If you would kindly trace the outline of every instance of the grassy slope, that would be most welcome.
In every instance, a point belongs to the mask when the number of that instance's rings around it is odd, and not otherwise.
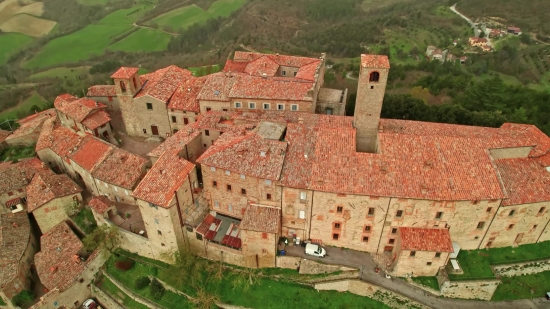
[[[84,66],[82,67],[77,67],[73,68],[61,67],[48,70],[34,74],[29,77],[30,79],[55,78],[73,78],[79,75],[83,74],[87,74],[91,66]]]
[[[9,56],[14,52],[20,49],[30,42],[34,39],[32,37],[17,33],[5,33],[0,36],[0,65],[5,64],[8,60]]]
[[[77,2],[83,5],[89,5],[87,6],[98,5],[105,5],[110,0],[77,0]]]
[[[36,154],[34,150],[36,146],[32,145],[34,146],[20,147],[13,147],[7,148],[1,151],[0,154],[0,162],[16,160],[16,159],[20,159],[32,157],[36,156]]]
[[[211,5],[206,11],[196,5],[192,5],[177,9],[153,19],[151,23],[155,23],[161,26],[169,26],[175,29],[184,29],[196,23],[202,23],[211,18],[216,18],[222,16],[224,17],[229,15],[243,6],[246,0],[218,0]]]
[[[438,291],[439,289],[439,285],[436,277],[431,276],[427,276],[425,277],[412,277],[412,280],[418,283]]]
[[[171,35],[154,29],[142,28],[122,40],[113,44],[108,48],[111,50],[130,52],[140,51],[145,52],[150,52],[161,51],[165,50],[171,38]]]
[[[118,299],[124,306],[124,308],[131,309],[147,309],[148,307],[134,300],[127,295],[108,279],[103,277],[100,288],[109,295],[115,299]]]
[[[43,108],[49,105],[49,103],[43,99],[39,94],[34,93],[27,99],[15,107],[4,111],[0,113],[0,119],[16,119],[18,118],[17,114],[20,112],[28,112],[33,105],[40,106],[38,107]]]
[[[491,300],[494,301],[498,301],[544,297],[545,293],[549,291],[550,283],[550,271],[546,271],[540,273],[509,278],[505,277],[501,279],[502,283],[497,288]],[[532,289],[534,293],[530,293]]]

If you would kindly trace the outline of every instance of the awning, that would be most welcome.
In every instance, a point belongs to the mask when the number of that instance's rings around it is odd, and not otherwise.
[[[5,203],[6,207],[11,207],[13,206],[21,203],[21,198],[17,198],[10,200]]]

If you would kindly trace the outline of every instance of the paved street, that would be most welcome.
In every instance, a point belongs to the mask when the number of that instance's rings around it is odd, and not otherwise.
[[[543,298],[532,300],[523,300],[496,302],[441,298],[409,284],[403,280],[394,278],[386,280],[384,272],[375,273],[374,269],[376,265],[369,253],[331,247],[325,248],[327,251],[327,256],[323,258],[319,258],[305,255],[304,248],[302,247],[287,246],[285,250],[289,256],[296,256],[325,263],[352,267],[363,270],[360,277],[363,281],[380,286],[387,289],[416,301],[434,308],[457,309],[469,309],[473,308],[496,309],[535,309],[550,308],[550,303]]]

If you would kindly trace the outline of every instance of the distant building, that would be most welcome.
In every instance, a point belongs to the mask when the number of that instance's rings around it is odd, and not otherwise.
[[[498,29],[491,29],[490,34],[489,32],[489,37],[492,38],[500,37],[505,33],[502,30]]]
[[[465,63],[468,58],[465,56],[463,56],[459,58],[460,60],[460,64],[465,64]]]
[[[521,34],[521,29],[518,27],[508,27],[507,29],[507,33],[509,33],[517,35]]]
[[[50,109],[45,111],[31,115],[25,118],[19,120],[20,127],[16,129],[13,133],[7,136],[4,141],[7,146],[29,146],[37,142],[38,137],[46,120],[57,117],[54,109]]]
[[[483,38],[474,37],[470,37],[468,41],[469,45],[473,46],[477,46],[479,47],[487,45],[487,39]]]

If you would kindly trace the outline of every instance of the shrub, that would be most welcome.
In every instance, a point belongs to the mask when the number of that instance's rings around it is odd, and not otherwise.
[[[12,298],[12,300],[11,300],[14,305],[21,307],[25,304],[33,300],[34,299],[34,295],[33,292],[27,290],[23,290]]]
[[[115,263],[115,267],[118,269],[125,271],[127,271],[133,267],[134,261],[130,259],[126,258],[119,258]]]
[[[151,282],[151,293],[152,297],[156,300],[160,300],[164,294],[165,290],[164,286],[156,279],[154,278]]]
[[[151,282],[151,279],[148,277],[139,277],[141,278],[137,278],[135,282],[135,287],[137,290],[141,290],[148,286]]]

